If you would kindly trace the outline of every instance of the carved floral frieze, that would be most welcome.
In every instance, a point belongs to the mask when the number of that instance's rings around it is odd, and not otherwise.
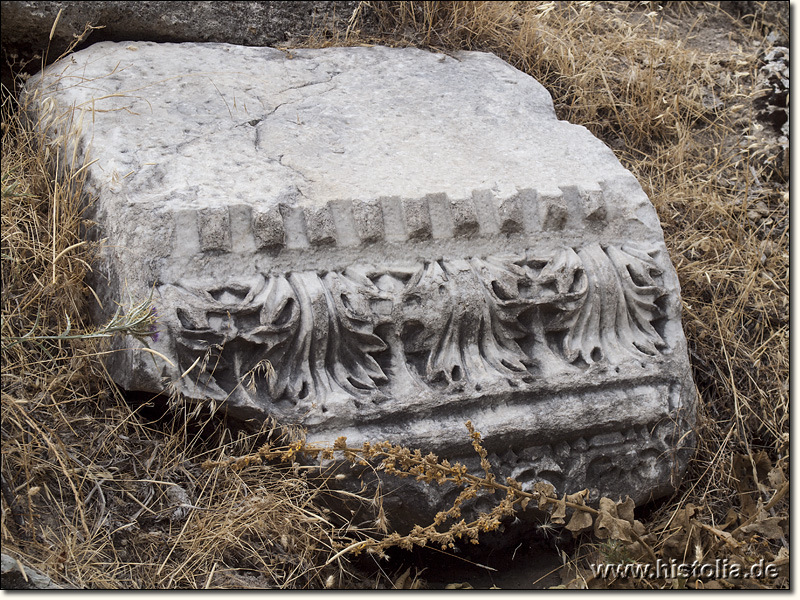
[[[412,379],[418,385],[458,391],[466,384],[503,378],[515,386],[535,379],[544,353],[574,368],[585,369],[595,363],[617,364],[632,356],[644,360],[668,349],[664,336],[666,292],[656,251],[633,243],[617,246],[594,243],[577,249],[565,247],[541,257],[531,253],[499,256],[433,260],[406,267],[381,268],[359,265],[337,272],[296,272],[258,277],[252,281],[205,289],[186,283],[162,286],[160,291],[178,295],[177,312],[171,326],[181,370],[196,366],[201,376],[195,378],[210,395],[225,397],[249,375],[250,391],[264,399],[297,401],[343,392],[354,397],[379,393],[394,378]],[[272,372],[256,369],[266,361],[272,365]]]

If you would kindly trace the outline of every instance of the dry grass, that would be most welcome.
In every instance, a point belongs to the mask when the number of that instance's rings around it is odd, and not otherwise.
[[[362,2],[346,33],[322,29],[307,41],[313,46],[371,43],[491,51],[538,79],[552,93],[559,117],[584,125],[606,142],[637,177],[656,206],[682,287],[685,329],[700,400],[698,450],[682,487],[672,500],[643,518],[648,542],[660,558],[764,560],[788,564],[789,447],[788,185],[775,136],[763,136],[756,121],[757,74],[767,32],[777,29],[788,40],[788,14],[727,15],[712,3]],[[58,339],[70,323],[74,331],[86,331],[82,318],[89,293],[83,281],[93,250],[80,242],[80,164],[54,180],[48,167],[58,148],[46,146],[23,126],[9,97],[3,104],[2,297],[2,438],[4,493],[2,520],[3,549],[63,584],[79,587],[350,587],[358,585],[343,556],[325,567],[327,561],[360,537],[356,527],[319,507],[320,487],[289,466],[254,465],[240,470],[201,470],[200,464],[248,452],[277,431],[266,424],[261,432],[235,435],[220,417],[189,418],[179,410],[154,422],[145,417],[147,408],[126,404],[99,366],[97,341]],[[616,556],[620,548],[588,540],[564,568],[565,585],[580,587],[632,585],[627,582],[596,581],[586,572],[585,561]],[[30,331],[35,323],[37,332],[57,339],[8,346],[5,341]],[[669,587],[677,582],[637,581],[635,587]],[[787,576],[772,584],[788,586]],[[746,585],[742,580],[717,585]]]

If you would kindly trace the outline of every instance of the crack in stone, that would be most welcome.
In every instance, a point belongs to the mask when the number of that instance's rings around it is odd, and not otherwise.
[[[285,168],[296,174],[302,178],[303,182],[308,183],[314,183],[314,180],[311,179],[302,172],[289,165],[283,163],[284,154],[280,154],[276,162]],[[306,198],[305,194],[299,185],[295,186],[297,192],[301,197]]]
[[[335,73],[330,75],[330,76],[327,80],[314,82],[308,82],[300,84],[295,86],[291,86],[286,88],[278,93],[282,94],[288,91],[292,90],[296,90],[315,85],[318,85],[330,83],[334,78],[341,74],[339,73]]]
[[[290,100],[277,104],[274,108],[267,112],[262,117],[237,124],[236,127],[247,125],[255,127],[259,124],[267,119],[278,111],[282,107],[299,101],[305,99],[305,97],[297,100]],[[277,97],[287,92],[315,85],[322,85],[330,83],[339,73],[332,75],[325,81],[309,82],[294,86],[287,87],[276,93]],[[335,88],[332,88],[321,92],[321,95],[330,91]]]
[[[285,155],[281,154],[278,158],[277,162],[282,166],[290,170],[300,176],[305,182],[310,183],[315,183],[315,181],[307,176],[302,172],[296,169],[290,165],[284,164],[283,159]]]
[[[274,108],[264,114],[263,116],[236,124],[234,128],[242,127],[246,125],[254,128],[254,136],[253,143],[255,151],[261,151],[261,131],[258,126],[272,116],[281,108],[299,101],[306,98],[302,98],[297,100],[291,100],[277,104]],[[334,73],[327,79],[323,81],[309,82],[285,88],[278,92],[278,96],[287,92],[304,88],[316,85],[323,85],[331,83],[340,73]],[[292,167],[283,163],[283,159],[284,155],[280,155],[277,160],[269,158],[268,162],[273,163],[277,163],[300,176],[305,183],[316,183],[303,173]],[[205,135],[179,145],[179,148],[186,144],[208,136],[209,135]],[[332,87],[321,92],[317,95],[321,95],[332,91],[336,87]],[[297,186],[297,191],[302,197],[306,197],[302,190]]]
[[[236,128],[247,125],[255,128],[278,111],[281,107],[295,103],[300,100],[291,100],[279,103],[275,107],[259,117],[238,123],[233,127]],[[294,86],[290,86],[281,90],[277,95],[285,94],[287,92],[304,88],[316,85],[322,85],[330,83],[339,73],[331,75],[327,80],[314,82],[308,82]],[[258,151],[260,142],[260,132],[256,128],[255,145],[255,147]],[[335,88],[331,88],[321,92],[320,95],[325,94]],[[190,141],[192,141],[208,136],[201,136]]]

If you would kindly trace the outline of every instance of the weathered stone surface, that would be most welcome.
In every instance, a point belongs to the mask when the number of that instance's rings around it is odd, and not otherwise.
[[[323,29],[327,25],[344,31],[350,17],[359,3],[355,1],[270,1],[130,1],[3,0],[0,4],[2,11],[2,35],[4,48],[29,57],[27,50],[42,52],[48,47],[51,61],[63,53],[88,24],[101,27],[92,34],[89,43],[100,41],[219,42],[258,46],[282,44],[293,38],[309,35],[314,28]]]
[[[223,401],[231,412],[247,417],[269,414],[307,427],[311,440],[394,441],[474,465],[474,454],[463,423],[470,419],[482,433],[499,477],[515,476],[525,487],[544,479],[567,493],[588,487],[596,494],[633,497],[637,503],[670,492],[683,471],[691,448],[696,399],[681,324],[679,286],[654,208],[633,176],[585,128],[557,120],[548,92],[534,80],[487,53],[463,53],[453,57],[415,49],[353,48],[284,51],[215,44],[101,43],[77,54],[30,84],[32,110],[44,127],[68,112],[81,130],[78,154],[91,153],[88,189],[96,198],[94,236],[108,239],[95,284],[108,314],[118,299],[152,294],[163,328],[152,348],[170,358],[173,365],[138,349],[133,339],[109,363],[116,380],[127,389],[160,392],[175,386],[189,399]],[[395,525],[408,514],[439,508],[458,492],[404,483],[394,505]],[[256,368],[266,359],[275,375]]]
[[[0,555],[0,573],[2,576],[2,589],[11,590],[16,590],[20,589],[29,590],[43,590],[64,589],[63,587],[56,584],[48,577],[39,571],[23,564],[16,559],[4,553]]]

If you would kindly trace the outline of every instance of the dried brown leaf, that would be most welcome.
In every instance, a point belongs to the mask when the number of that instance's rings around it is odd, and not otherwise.
[[[755,466],[757,475],[759,482],[765,481],[773,467],[772,461],[766,451],[761,450],[753,457],[753,462]]]
[[[606,511],[601,510],[600,514],[596,518],[594,526],[594,532],[598,539],[613,539],[628,542],[632,542],[631,534],[632,524],[616,517]]]
[[[394,589],[409,589],[408,585],[410,576],[411,568],[409,567],[406,571],[397,578],[393,585]]]
[[[566,515],[566,496],[553,505],[555,506],[551,515],[551,522],[558,524],[564,524]]]
[[[617,516],[622,519],[631,523],[634,523],[634,514],[635,502],[629,497],[627,495],[624,501],[617,503],[616,508]]]
[[[589,493],[587,489],[585,489],[580,491],[573,494],[566,495],[566,502],[571,503],[582,505],[586,505],[584,499]]]
[[[643,537],[648,533],[646,528],[642,522],[638,520],[634,520],[632,529],[638,536]]]
[[[633,527],[633,523],[619,517],[618,510],[618,504],[608,498],[601,498],[599,502],[599,510],[600,514],[595,518],[594,531],[596,536],[600,539],[612,539],[627,542],[632,542],[631,534]],[[632,502],[628,505],[627,501],[622,504],[624,513],[632,513]]]
[[[786,479],[782,469],[775,467],[768,472],[767,479],[769,484],[771,488],[778,489],[786,480]]]
[[[555,488],[552,484],[544,482],[535,482],[533,486],[533,493],[539,495],[538,502],[538,506],[539,510],[544,510],[548,505],[547,498],[555,498]]]
[[[720,527],[721,530],[725,530],[732,525],[736,524],[739,520],[739,516],[735,509],[732,507],[728,509],[723,526]]]
[[[675,529],[664,542],[662,548],[663,558],[680,560],[687,556],[688,547],[690,542],[690,533],[693,528],[690,523],[690,519],[694,516],[696,509],[693,504],[689,503],[685,508],[677,510],[671,522],[671,527]]]
[[[782,517],[769,517],[757,521],[740,529],[740,532],[746,536],[748,535],[757,534],[767,539],[773,540],[777,540],[784,536],[784,530],[781,524],[785,519]]]
[[[573,534],[573,536],[577,536],[579,534],[592,528],[593,524],[593,520],[592,515],[585,511],[579,510],[575,510],[569,521],[566,525],[566,529],[570,530]]]
[[[751,517],[756,512],[757,508],[755,497],[757,490],[757,485],[753,478],[752,464],[748,455],[740,454],[734,454],[732,462],[732,467],[735,480],[734,484],[738,493],[741,507],[741,513],[747,518]]]
[[[474,589],[470,583],[466,582],[462,582],[460,583],[451,583],[446,585],[445,588],[446,590],[461,589]]]

